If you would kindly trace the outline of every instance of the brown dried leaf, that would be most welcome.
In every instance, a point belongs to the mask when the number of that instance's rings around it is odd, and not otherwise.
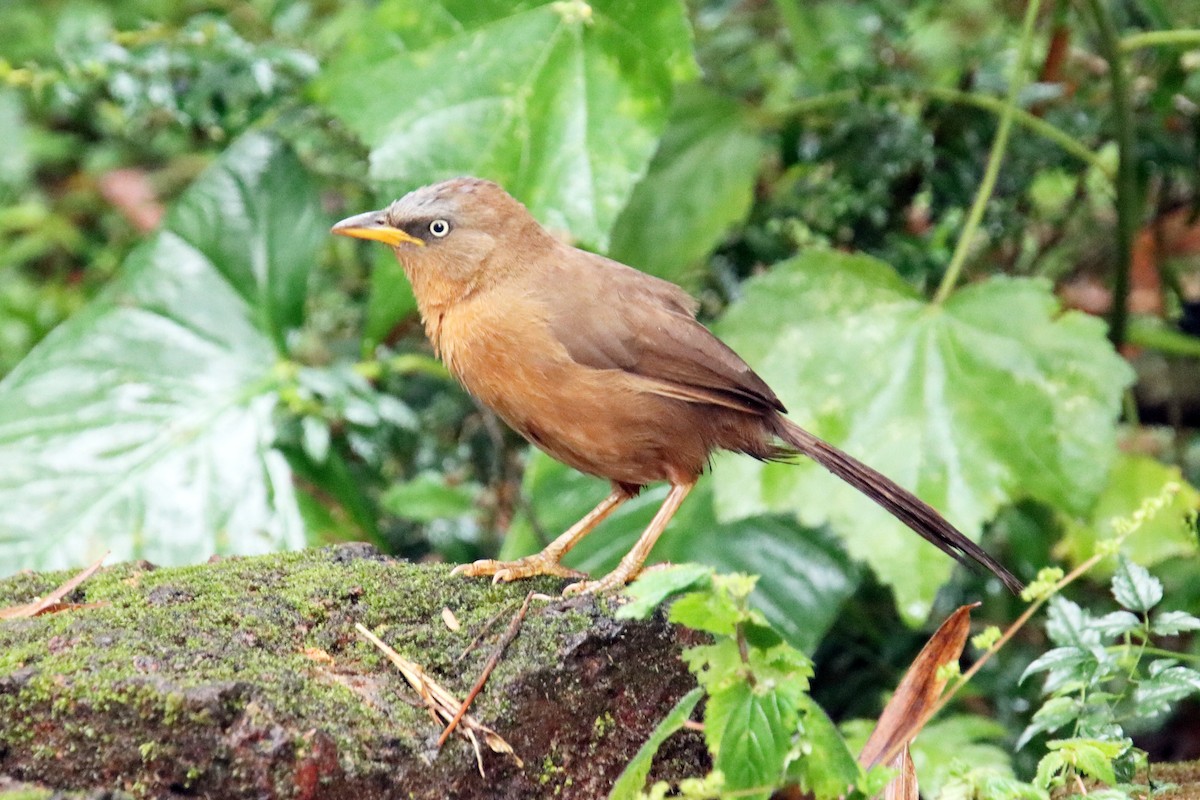
[[[45,613],[52,613],[63,610],[93,607],[98,604],[68,604],[62,603],[63,598],[70,593],[97,571],[107,556],[107,551],[101,558],[65,582],[52,592],[44,597],[27,604],[0,609],[0,620],[6,619],[29,618]]]
[[[435,717],[441,717],[447,724],[459,714],[461,703],[449,692],[427,675],[419,665],[403,657],[360,623],[356,623],[356,628],[360,634],[384,653],[421,697]],[[462,736],[470,741],[474,747],[480,775],[485,777],[479,745],[480,736],[492,751],[510,755],[519,768],[523,768],[523,762],[501,736],[468,714],[464,714],[459,721],[457,729]]]
[[[890,767],[898,771],[885,788],[883,794],[883,800],[919,800],[919,792],[915,766],[910,754],[908,746],[906,743],[898,755],[889,763]]]
[[[918,655],[900,683],[894,695],[883,711],[877,724],[859,756],[859,762],[868,769],[889,760],[912,740],[926,723],[928,714],[937,702],[947,681],[938,677],[939,670],[945,665],[958,660],[966,643],[970,628],[970,610],[980,604],[976,603],[960,607],[941,625]]]

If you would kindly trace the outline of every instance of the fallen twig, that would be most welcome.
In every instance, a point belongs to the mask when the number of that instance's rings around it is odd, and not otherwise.
[[[436,721],[439,716],[446,722],[460,717],[459,733],[472,743],[480,775],[485,777],[479,741],[480,736],[492,751],[510,755],[519,767],[523,767],[523,762],[501,736],[469,715],[461,714],[463,707],[451,694],[427,675],[419,665],[403,657],[360,623],[356,623],[356,628],[361,635],[382,651],[401,672],[407,681],[419,694]]]
[[[44,597],[26,604],[0,609],[0,619],[7,619],[28,618],[55,611],[60,610],[61,600],[96,572],[108,555],[107,551],[101,558],[65,582],[52,592]],[[98,604],[85,604],[92,607]]]
[[[482,689],[509,643],[516,637],[521,623],[526,616],[529,604],[534,595],[533,591],[529,592],[487,661],[480,676],[468,694],[457,713],[449,722],[438,739],[437,746],[439,750],[463,717],[469,707]]]
[[[485,636],[489,633],[492,628],[508,611],[510,604],[506,604],[501,610],[487,620],[483,625],[478,633],[455,660],[455,664],[461,661],[478,647]]]

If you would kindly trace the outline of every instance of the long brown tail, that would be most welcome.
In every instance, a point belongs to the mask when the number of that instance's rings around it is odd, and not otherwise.
[[[988,568],[1015,594],[1024,588],[1018,579],[985,551],[950,524],[932,507],[882,474],[810,433],[782,415],[778,415],[777,435],[802,454],[811,458],[874,501],[921,536],[968,567],[974,567],[973,561]]]

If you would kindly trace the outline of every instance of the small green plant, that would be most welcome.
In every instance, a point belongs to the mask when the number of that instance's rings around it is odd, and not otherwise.
[[[886,781],[886,771],[866,772],[860,767],[833,723],[807,693],[813,665],[805,654],[785,642],[748,600],[758,578],[743,574],[716,575],[712,569],[696,565],[683,565],[647,574],[627,590],[633,601],[616,612],[618,617],[644,619],[665,599],[676,597],[668,612],[669,620],[709,634],[712,642],[688,648],[683,656],[701,688],[683,698],[627,768],[609,796],[611,800],[664,797],[669,787],[658,783],[645,794],[641,790],[655,750],[666,736],[683,726],[702,695],[706,698],[703,735],[713,758],[713,772],[705,778],[675,788],[689,798],[766,798],[775,787],[796,783],[819,798],[871,795]]]
[[[1158,639],[1200,629],[1200,619],[1186,612],[1155,610],[1163,598],[1163,585],[1142,566],[1122,557],[1111,583],[1111,593],[1121,608],[1099,616],[1058,595],[1050,599],[1046,633],[1056,646],[1029,665],[1021,679],[1044,672],[1046,700],[1018,741],[1019,748],[1037,735],[1067,731],[1068,737],[1047,742],[1049,752],[1040,762],[1035,783],[1048,789],[1087,777],[1124,792],[1139,762],[1145,760],[1125,731],[1166,714],[1176,702],[1200,692],[1200,671],[1179,662],[1193,657],[1156,647]]]

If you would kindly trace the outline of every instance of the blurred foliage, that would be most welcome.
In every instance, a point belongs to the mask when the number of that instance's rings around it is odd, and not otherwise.
[[[407,188],[466,171],[501,180],[557,232],[684,285],[701,299],[702,312],[773,384],[800,422],[918,490],[1026,579],[1050,562],[1084,562],[1111,525],[1167,482],[1183,483],[1171,510],[1126,543],[1128,557],[1154,570],[1174,608],[1200,614],[1195,511],[1200,470],[1200,400],[1168,386],[1170,428],[1142,425],[1127,387],[1131,378],[1096,322],[1065,306],[1101,314],[1129,285],[1136,313],[1129,337],[1196,371],[1195,309],[1200,298],[1200,2],[1047,3],[1022,42],[1022,4],[963,0],[689,0],[558,2],[251,0],[9,0],[0,7],[0,377],[0,563],[11,569],[84,562],[99,548],[165,562],[357,537],[408,557],[460,560],[533,551],[605,494],[604,486],[538,456],[459,388],[428,352],[402,272],[386,249],[323,235],[337,217],[382,205]],[[1019,608],[991,580],[966,573],[813,469],[722,458],[681,511],[654,555],[760,575],[752,596],[773,628],[814,657],[813,695],[835,719],[872,715],[924,636],[909,627],[982,596],[985,620],[1007,621]],[[1047,642],[1029,633],[974,680],[970,708],[987,710],[1013,743],[1041,698],[1018,678]],[[571,564],[597,573],[613,566],[663,496],[652,487],[573,552]],[[1010,90],[1017,90],[1014,125],[978,228],[968,226]],[[1109,602],[1104,569],[1078,589],[1083,609]],[[1114,231],[1133,220],[1134,247],[1124,259]],[[946,785],[967,775],[930,749]],[[1018,751],[1016,772],[1032,776],[1037,760]],[[995,729],[970,728],[971,741],[995,741]],[[1176,649],[1197,649],[1185,630]]]

